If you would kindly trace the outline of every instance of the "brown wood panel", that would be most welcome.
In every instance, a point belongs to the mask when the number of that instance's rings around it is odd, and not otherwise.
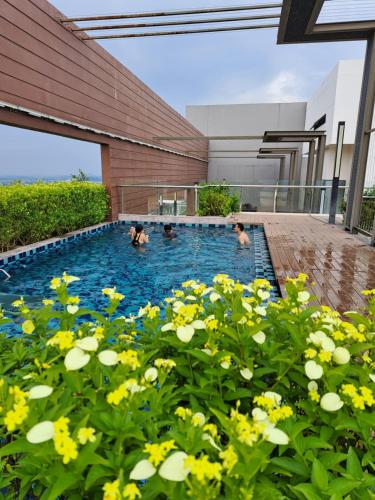
[[[44,52],[45,48],[50,46],[60,54],[68,53],[71,63],[85,67],[98,77],[108,82],[112,89],[114,97],[121,100],[121,89],[131,92],[132,96],[126,96],[125,100],[127,104],[137,98],[142,107],[137,111],[143,113],[149,98],[150,110],[153,115],[158,112],[155,102],[154,94],[146,87],[148,91],[141,95],[137,90],[139,82],[137,78],[130,86],[131,77],[135,77],[118,63],[114,64],[111,57],[105,59],[94,50],[92,46],[88,47],[74,35],[66,30],[59,23],[57,29],[55,20],[38,9],[29,2],[22,3],[22,10],[16,8],[20,2],[16,0],[8,0],[3,11],[4,18],[10,9],[10,14],[15,20],[15,25],[43,40],[44,46],[40,54]],[[168,124],[170,107],[163,105],[164,119]],[[174,122],[175,128],[182,124],[180,120]],[[17,40],[23,40],[21,35]],[[173,116],[178,116],[174,110]],[[43,29],[43,36],[39,33]],[[194,128],[190,124],[188,129]],[[108,65],[109,60],[113,62]]]
[[[132,73],[95,42],[84,42],[75,34],[66,29],[59,21],[62,14],[45,0],[0,0],[0,100],[116,134],[135,138],[151,143],[157,135],[181,135],[202,136],[197,130]],[[117,183],[136,180],[188,183],[207,177],[207,163],[90,133],[19,113],[12,113],[0,109],[0,122],[31,129],[104,144],[102,148],[103,179],[111,195],[112,201],[112,216],[116,217],[119,206]],[[197,141],[175,142],[170,141],[161,145],[186,150],[197,148]],[[199,146],[203,149],[207,147],[207,141],[199,141]]]

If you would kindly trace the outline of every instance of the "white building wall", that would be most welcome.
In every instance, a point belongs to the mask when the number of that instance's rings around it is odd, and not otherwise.
[[[232,136],[237,135],[262,136],[266,130],[300,130],[305,127],[306,103],[301,102],[297,103],[275,103],[253,104],[225,105],[187,106],[186,111],[186,118],[203,133],[208,136]],[[223,179],[231,183],[262,184],[274,183],[278,180],[280,160],[262,160],[254,158],[233,158],[233,156],[256,156],[260,147],[294,147],[299,145],[262,144],[262,140],[253,140],[219,141],[211,140],[209,144],[210,155],[219,156],[232,156],[232,158],[209,159],[208,177],[210,181],[219,181]],[[249,153],[218,153],[219,150],[239,150],[255,150]]]

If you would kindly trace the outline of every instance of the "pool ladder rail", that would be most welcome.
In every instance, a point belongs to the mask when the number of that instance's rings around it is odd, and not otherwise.
[[[11,276],[8,272],[1,268],[0,267],[0,271],[5,274],[6,278],[5,277],[5,281],[8,281],[11,277]]]

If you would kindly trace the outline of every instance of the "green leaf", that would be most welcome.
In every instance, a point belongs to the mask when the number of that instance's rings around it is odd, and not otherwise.
[[[301,492],[307,500],[322,500],[322,498],[318,490],[311,484],[307,483],[303,483],[296,486],[291,489]]]
[[[304,478],[308,478],[310,476],[310,472],[307,466],[300,462],[296,459],[287,457],[276,457],[271,459],[271,463],[276,465],[282,469],[284,469],[289,472],[291,472],[296,475],[301,476]]]
[[[312,482],[316,488],[317,488],[322,491],[325,491],[328,485],[329,479],[329,477],[325,467],[323,465],[317,458],[313,462],[311,477]]]
[[[81,480],[81,476],[76,473],[72,472],[68,472],[55,479],[52,487],[50,488],[42,495],[41,500],[50,500],[55,499],[60,496],[60,495],[74,486]]]
[[[347,494],[354,490],[356,488],[361,485],[360,481],[354,481],[351,479],[342,478],[338,478],[331,481],[327,490],[327,493],[331,495],[336,494],[342,495],[342,496]]]
[[[363,471],[359,460],[354,449],[350,447],[348,452],[347,459],[347,465],[346,470],[351,474],[353,478],[357,480],[361,480],[363,477]]]

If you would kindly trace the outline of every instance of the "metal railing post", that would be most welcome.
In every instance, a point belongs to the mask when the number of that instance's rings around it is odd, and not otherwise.
[[[273,213],[276,213],[277,202],[278,190],[278,184],[275,188],[274,193],[274,200],[273,209]]]
[[[124,187],[120,187],[121,191],[121,213],[125,213],[124,210]]]
[[[194,184],[194,207],[195,215],[197,215],[199,210],[198,190],[198,185],[196,184]]]

